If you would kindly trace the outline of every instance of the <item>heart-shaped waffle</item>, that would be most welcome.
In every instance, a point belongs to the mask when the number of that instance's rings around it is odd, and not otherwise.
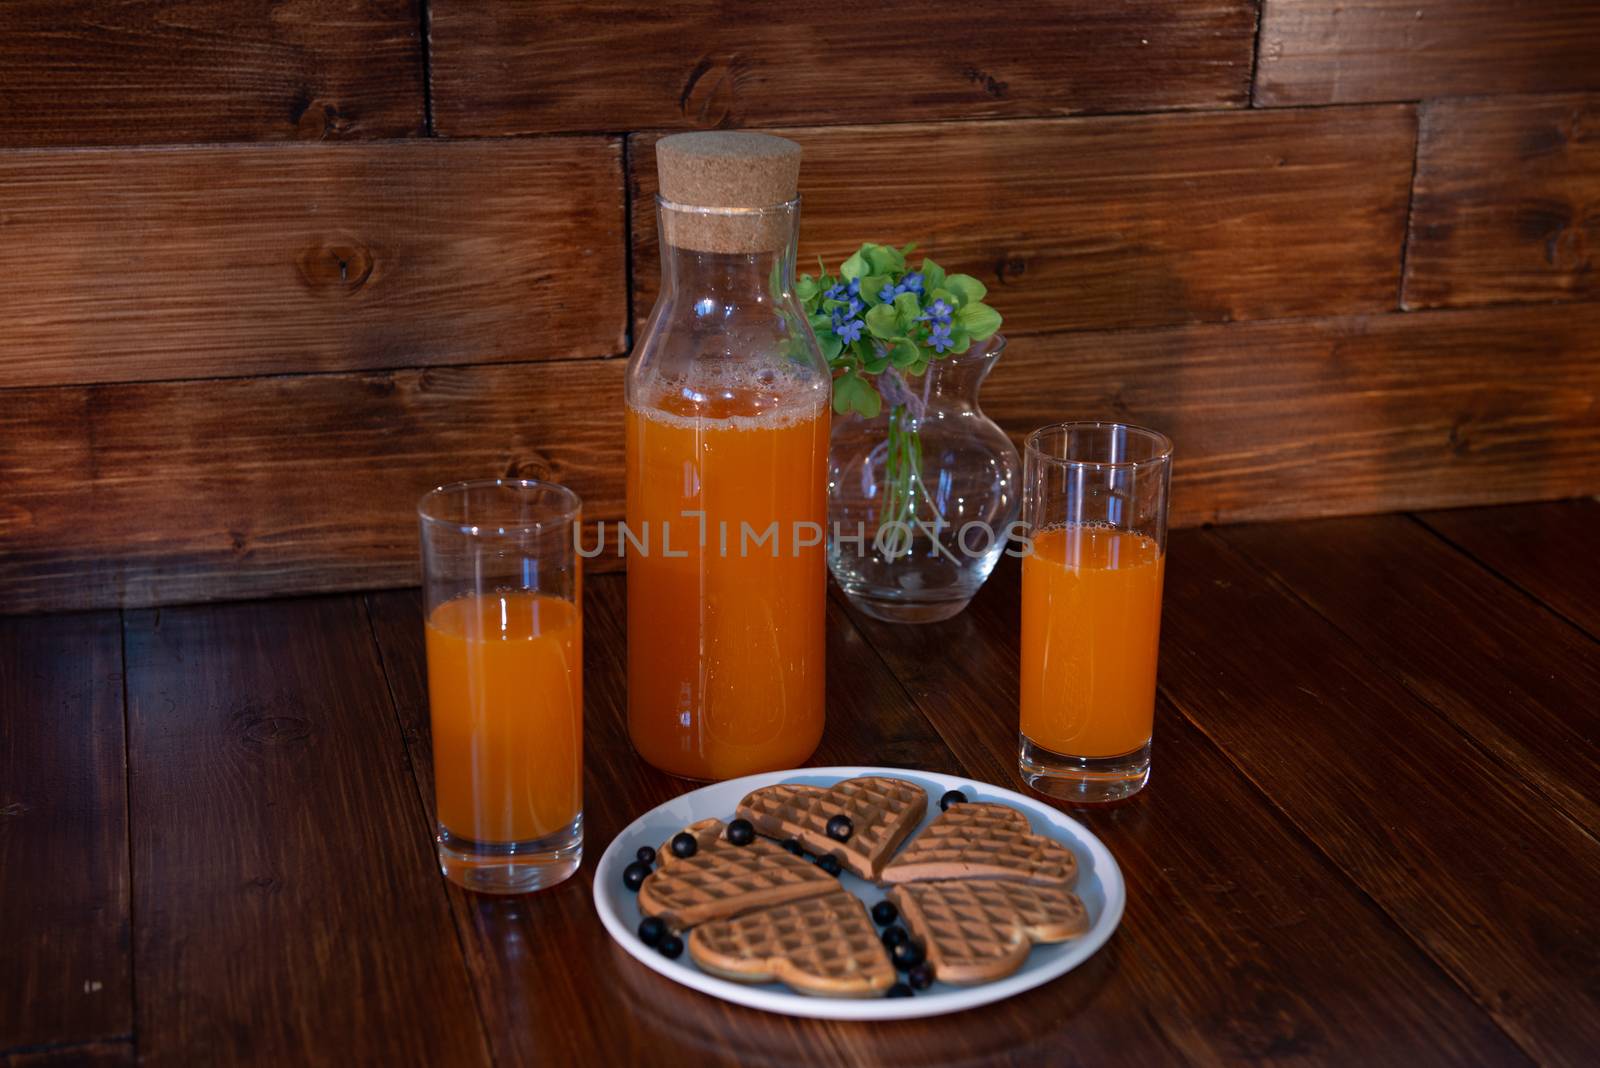
[[[1027,817],[1017,810],[1001,804],[971,802],[952,805],[928,826],[881,873],[885,883],[972,878],[1007,878],[1068,888],[1076,883],[1077,863],[1072,851],[1053,839],[1032,833]]]
[[[642,915],[659,917],[672,928],[680,929],[776,904],[829,893],[838,889],[838,881],[814,865],[759,837],[743,847],[732,844],[723,836],[724,824],[718,819],[705,819],[684,828],[697,840],[698,849],[687,859],[673,855],[667,842],[658,850],[659,866],[640,885],[639,904]]]
[[[865,879],[877,881],[886,861],[920,822],[927,806],[927,794],[920,785],[889,777],[861,777],[841,781],[828,788],[802,784],[779,784],[754,790],[738,805],[737,814],[751,822],[759,833],[780,839],[795,838],[812,854],[834,854],[845,869]],[[825,830],[830,819],[842,813],[851,820],[852,832],[846,841],[831,839]]]
[[[1029,884],[1005,879],[967,879],[911,883],[893,888],[889,895],[913,937],[922,942],[936,979],[953,984],[973,984],[991,981],[1011,974],[1022,966],[1034,944],[1061,942],[1083,935],[1090,927],[1088,913],[1080,898],[1064,887]]]
[[[811,995],[860,998],[880,996],[895,982],[895,971],[861,900],[846,890],[838,889],[828,895],[791,902],[694,928],[687,943],[691,957],[704,971],[738,981],[756,983],[781,981],[797,991]]]

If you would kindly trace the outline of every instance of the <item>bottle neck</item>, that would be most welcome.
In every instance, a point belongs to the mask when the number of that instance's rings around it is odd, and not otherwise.
[[[686,398],[726,409],[733,404],[753,405],[757,410],[825,408],[831,388],[831,374],[795,292],[795,237],[798,227],[798,201],[775,208],[743,211],[686,208],[658,201],[662,276],[659,296],[630,357],[627,378],[628,403],[641,408],[673,406]]]
[[[677,205],[658,199],[658,232],[660,236],[662,292],[698,317],[726,312],[732,307],[768,304],[793,305],[799,202],[758,209],[713,209]]]
[[[744,306],[774,303],[792,299],[795,267],[794,252],[734,253],[709,252],[663,245],[661,261],[661,282],[663,293],[673,296],[676,302],[688,305],[698,317],[709,314],[715,309],[737,304]]]

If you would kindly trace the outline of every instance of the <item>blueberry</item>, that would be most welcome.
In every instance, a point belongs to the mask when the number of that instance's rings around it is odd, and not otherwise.
[[[783,847],[789,852],[794,855],[799,856],[803,855],[804,851],[803,847],[797,839],[791,838],[783,841]]]
[[[683,939],[676,935],[668,934],[661,939],[657,947],[658,951],[665,957],[669,959],[675,959],[682,954],[684,947]]]
[[[968,800],[963,791],[957,790],[950,790],[943,794],[940,800],[940,806],[942,811],[947,811],[951,805],[965,802]]]
[[[893,998],[913,997],[914,993],[911,987],[905,983],[901,982],[897,982],[888,988],[885,996]]]
[[[880,926],[886,926],[894,923],[898,917],[898,910],[894,904],[887,900],[881,900],[872,907],[871,914],[873,921]]]
[[[665,922],[658,917],[648,917],[641,922],[638,928],[638,936],[643,943],[648,946],[657,946],[668,933]]]
[[[726,831],[727,841],[736,846],[744,846],[750,844],[755,839],[755,830],[750,821],[741,818],[734,820],[728,824]]]
[[[634,862],[627,865],[623,870],[623,882],[628,890],[637,892],[645,880],[651,873],[650,865],[638,862]]]
[[[840,842],[847,841],[853,832],[853,824],[847,815],[839,814],[831,817],[826,825],[826,832],[829,837]]]
[[[636,860],[640,863],[647,865],[653,865],[656,860],[656,851],[653,847],[647,846],[642,846],[636,852]]]
[[[934,974],[930,965],[926,961],[913,967],[907,973],[907,981],[914,990],[923,990],[928,988],[934,980]]]
[[[908,933],[904,927],[894,924],[885,928],[881,935],[881,940],[884,946],[892,951],[895,946],[906,942],[909,938]]]
[[[891,948],[890,953],[894,966],[898,969],[907,971],[923,963],[925,959],[925,954],[921,945],[907,938]]]
[[[674,856],[680,858],[688,858],[694,856],[698,848],[697,838],[688,832],[680,832],[672,838],[670,845],[671,851]]]
[[[841,864],[837,857],[831,854],[827,854],[818,858],[816,862],[817,866],[830,875],[836,877],[840,875],[842,868]]]

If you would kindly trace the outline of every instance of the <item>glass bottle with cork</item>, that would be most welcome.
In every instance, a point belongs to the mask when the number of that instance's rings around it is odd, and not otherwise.
[[[794,293],[800,148],[794,142],[763,134],[718,131],[667,136],[657,143],[661,292],[629,363],[626,377],[629,731],[634,746],[644,760],[674,775],[711,781],[798,765],[814,752],[823,730],[826,573],[824,551],[831,375]]]

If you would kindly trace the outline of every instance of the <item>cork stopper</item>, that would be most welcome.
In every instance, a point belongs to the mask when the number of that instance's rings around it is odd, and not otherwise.
[[[711,252],[752,253],[779,250],[790,237],[792,214],[781,209],[763,213],[752,209],[779,209],[797,196],[801,146],[786,139],[758,132],[709,131],[669,135],[656,143],[660,196],[670,204],[715,210],[711,214],[663,210],[663,238],[673,246]]]

